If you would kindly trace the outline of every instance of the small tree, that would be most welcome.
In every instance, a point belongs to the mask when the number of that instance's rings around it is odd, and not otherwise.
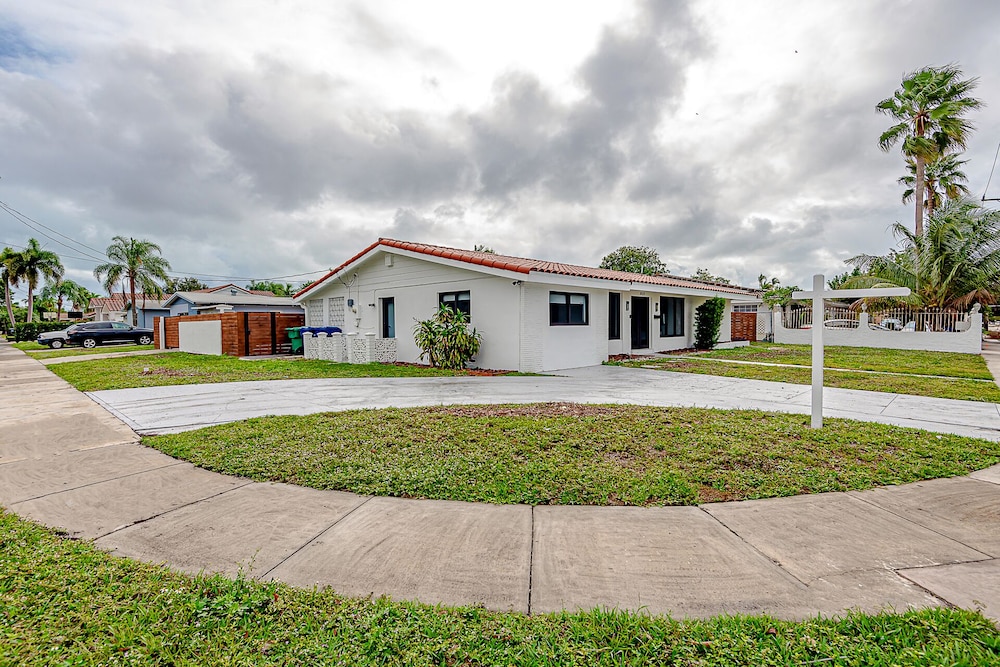
[[[725,299],[717,296],[706,301],[695,309],[695,348],[701,350],[711,350],[717,343],[719,338],[721,325],[724,316],[725,306]]]
[[[650,275],[654,275],[666,273],[666,266],[660,259],[657,250],[643,246],[622,246],[602,258],[599,268]]]
[[[474,328],[470,331],[468,327],[468,316],[464,313],[442,304],[434,316],[428,320],[418,321],[414,328],[414,339],[421,352],[420,358],[427,356],[431,366],[447,369],[462,369],[478,352],[482,343],[482,335]]]

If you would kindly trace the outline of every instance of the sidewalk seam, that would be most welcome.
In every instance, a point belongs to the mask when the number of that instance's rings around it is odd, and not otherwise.
[[[805,588],[809,589],[809,583],[801,579],[789,571],[778,561],[769,556],[734,530],[720,519],[704,508],[703,504],[696,507],[707,515],[717,523],[728,531],[754,552],[758,554],[768,562],[773,564],[782,574]]]
[[[104,483],[123,479],[137,475],[155,471],[183,464],[183,461],[175,461],[171,463],[126,474],[99,480],[77,486],[66,488],[17,501],[11,504],[11,506],[40,499],[59,494],[77,490]],[[121,445],[112,445],[116,447]]]
[[[245,487],[256,482],[247,479],[244,483],[208,496],[203,497],[163,511],[153,515],[116,528],[108,532],[90,539],[94,541],[114,534],[118,532],[153,520],[174,512],[201,502],[209,500]]]
[[[335,520],[328,526],[306,541],[280,561],[259,576],[258,579],[263,580],[275,570],[308,546],[317,540],[335,527],[373,499],[376,496],[369,496],[360,503],[343,515]]]
[[[535,519],[534,515],[535,507],[533,504],[530,508],[530,516],[531,522],[529,553],[529,570],[527,604],[527,614],[531,616],[531,612],[533,589],[533,572],[534,564],[533,560],[535,541]]]

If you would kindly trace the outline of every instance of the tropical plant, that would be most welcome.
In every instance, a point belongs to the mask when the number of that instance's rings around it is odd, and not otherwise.
[[[932,216],[935,209],[940,206],[944,198],[955,199],[971,194],[964,183],[968,180],[966,175],[960,168],[968,161],[958,159],[958,154],[947,154],[939,156],[927,164],[925,170],[925,186],[924,205],[927,218]],[[914,196],[916,180],[916,162],[912,159],[907,159],[908,175],[898,178],[898,183],[907,187],[902,196],[903,203],[909,202]]]
[[[42,290],[41,294],[46,299],[55,303],[57,315],[57,319],[61,318],[64,300],[68,300],[78,307],[81,303],[88,303],[91,295],[90,291],[86,288],[71,280],[56,279],[52,281]]]
[[[657,251],[651,248],[643,246],[622,246],[602,258],[599,268],[650,275],[654,275],[666,273],[666,266],[660,259]]]
[[[791,286],[781,287],[779,278],[773,277],[768,279],[763,273],[758,276],[759,285],[762,292],[762,301],[770,308],[777,306],[786,307],[792,300],[792,293],[801,289],[797,286]]]
[[[880,135],[879,144],[882,150],[887,152],[899,142],[904,155],[914,161],[914,192],[925,192],[925,166],[950,149],[965,148],[968,135],[973,125],[963,117],[983,104],[968,94],[977,86],[977,78],[963,80],[961,71],[955,64],[942,67],[926,67],[908,74],[892,97],[880,101],[875,108],[898,122]],[[918,195],[915,199],[915,236],[922,236],[924,221],[924,197]]]
[[[496,251],[491,247],[484,244],[477,244],[473,247],[475,252],[481,252],[489,254],[496,254]]]
[[[483,338],[473,327],[470,332],[468,325],[468,316],[463,312],[442,304],[432,318],[422,321],[418,321],[413,330],[415,343],[421,351],[420,359],[427,357],[431,366],[449,369],[462,369],[473,359],[480,349]]]
[[[177,278],[169,277],[165,282],[164,289],[165,292],[171,294],[184,291],[196,291],[206,289],[208,285],[193,277],[189,277]]]
[[[20,281],[23,276],[21,265],[22,256],[20,252],[16,252],[11,247],[6,247],[0,254],[0,273],[4,286],[4,300],[11,328],[16,324],[13,306],[12,295],[13,288],[19,286]]]
[[[62,278],[65,270],[57,254],[42,248],[36,239],[31,238],[24,250],[19,253],[21,257],[19,261],[21,278],[27,286],[27,322],[31,322],[34,308],[35,290],[42,279],[54,281]]]
[[[94,268],[94,277],[100,281],[109,294],[113,294],[115,285],[122,280],[127,280],[129,287],[130,303],[136,304],[136,285],[141,289],[142,294],[162,295],[162,288],[158,281],[166,282],[167,278],[166,272],[170,267],[169,263],[160,256],[161,250],[160,246],[150,241],[115,236],[112,243],[105,252],[110,261]],[[134,306],[131,310],[133,325],[137,325],[137,310]]]
[[[276,296],[290,296],[295,293],[295,287],[290,283],[281,283],[270,281],[253,281],[245,287],[249,290],[270,291]]]
[[[930,218],[924,235],[916,235],[897,222],[892,229],[901,247],[883,256],[859,255],[846,261],[864,274],[848,280],[844,287],[883,287],[900,286],[909,287],[913,293],[904,300],[917,307],[945,307],[965,309],[976,303],[986,306],[1000,301],[1000,212],[986,208],[973,200],[961,199],[947,202]]]
[[[711,274],[708,269],[698,267],[692,278],[703,281],[724,284],[732,284],[729,279]]]
[[[725,311],[725,298],[715,297],[707,300],[696,308],[694,325],[695,331],[695,348],[699,350],[709,350],[715,347],[719,340],[721,325]]]

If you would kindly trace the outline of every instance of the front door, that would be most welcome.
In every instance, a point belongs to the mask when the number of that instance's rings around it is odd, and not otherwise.
[[[649,348],[649,297],[631,297],[631,346],[632,350],[643,349]]]

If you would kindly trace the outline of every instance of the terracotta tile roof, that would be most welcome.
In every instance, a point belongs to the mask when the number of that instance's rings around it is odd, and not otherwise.
[[[95,310],[99,308],[107,312],[124,311],[128,302],[130,301],[130,295],[126,293],[115,293],[108,297],[91,297],[89,304],[89,308]],[[158,302],[163,298],[153,295],[144,295],[141,293],[136,293],[136,301],[141,305],[144,299],[147,303],[152,302]]]
[[[356,261],[379,246],[394,248],[441,258],[526,274],[535,272],[584,278],[698,289],[709,289],[713,291],[751,297],[755,295],[755,290],[738,286],[667,275],[656,276],[575,265],[432,245],[380,238],[378,242],[372,244],[321,278],[297,293],[296,297],[303,294]]]

